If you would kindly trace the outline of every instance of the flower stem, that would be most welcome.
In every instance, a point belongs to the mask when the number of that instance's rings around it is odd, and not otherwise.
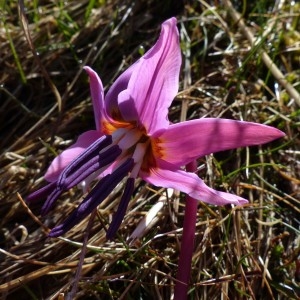
[[[72,288],[69,294],[67,294],[66,299],[66,300],[70,300],[75,299],[75,296],[77,291],[78,285],[80,278],[84,261],[85,255],[87,251],[87,247],[89,235],[92,228],[93,222],[97,212],[96,208],[91,214],[86,229],[83,240],[83,245],[81,250],[79,262],[77,267],[75,277],[74,279]]]
[[[194,249],[194,241],[195,233],[198,202],[197,200],[187,195],[186,200],[184,220],[180,254],[178,266],[177,280],[175,285],[174,296],[174,300],[183,300],[187,299],[189,284],[193,251]],[[195,160],[186,166],[186,170],[189,172],[195,172],[197,169],[197,165]]]

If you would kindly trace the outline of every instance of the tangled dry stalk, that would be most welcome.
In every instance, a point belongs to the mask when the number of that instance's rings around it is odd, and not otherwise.
[[[170,1],[86,1],[50,1],[4,2],[1,12],[0,40],[1,154],[0,160],[1,188],[0,289],[1,299],[63,299],[71,287],[81,251],[83,237],[88,220],[83,221],[63,238],[47,239],[47,231],[66,217],[79,202],[82,195],[77,188],[65,194],[48,216],[41,218],[39,213],[42,202],[29,206],[22,200],[43,182],[42,175],[55,155],[67,147],[82,131],[94,127],[87,77],[81,70],[85,64],[95,67],[107,86],[151,44],[159,31],[160,22],[173,15],[178,16],[184,60],[181,81],[181,89],[171,109],[170,120],[175,123],[185,118],[214,117],[231,118],[269,124],[286,132],[287,137],[264,146],[220,153],[202,158],[199,162],[198,172],[212,187],[238,193],[251,201],[243,208],[222,207],[217,208],[201,204],[198,211],[196,245],[193,260],[190,295],[191,299],[297,299],[299,295],[300,265],[299,258],[299,169],[299,124],[300,56],[299,3],[284,1],[247,3],[241,8],[238,1],[176,1],[176,5]],[[78,299],[171,299],[173,291],[181,239],[184,206],[183,197],[176,191],[159,190],[139,182],[117,239],[113,243],[105,240],[105,230],[117,205],[122,189],[122,185],[100,206],[92,226],[77,295]],[[152,207],[153,220],[143,232],[132,237],[133,232]],[[273,72],[275,66],[284,78]],[[268,65],[265,60],[265,54],[270,60]]]

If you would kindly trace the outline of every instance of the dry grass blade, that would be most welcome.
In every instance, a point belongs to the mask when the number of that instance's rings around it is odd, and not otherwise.
[[[261,50],[261,52],[262,58],[265,64],[279,83],[283,86],[282,87],[286,89],[287,93],[289,94],[292,99],[294,99],[298,106],[300,107],[300,93],[286,80],[284,75],[283,74],[276,65],[271,59],[267,52],[263,50]],[[256,46],[257,42],[254,37],[250,30],[248,29],[243,20],[241,16],[237,12],[234,8],[230,0],[223,0],[225,5],[228,9],[231,16],[241,29],[241,30],[245,35],[249,41],[252,46]]]
[[[29,29],[28,25],[28,21],[26,17],[25,11],[24,2],[23,0],[19,0],[19,7],[18,5],[20,18],[24,33],[28,44],[33,55],[35,60],[39,66],[45,79],[46,79],[48,83],[50,88],[54,94],[56,98],[59,112],[61,112],[62,108],[62,100],[59,92],[55,85],[53,83],[49,75],[40,59],[33,43],[32,40]]]

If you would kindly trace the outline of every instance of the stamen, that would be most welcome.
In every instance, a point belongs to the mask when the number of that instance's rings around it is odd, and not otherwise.
[[[122,150],[129,149],[134,145],[137,144],[140,139],[143,135],[143,133],[142,132],[135,129],[130,129],[132,130],[127,130],[126,134],[118,141],[118,144],[119,146]]]
[[[111,223],[106,234],[107,239],[109,240],[113,239],[115,235],[121,224],[125,214],[134,189],[134,178],[128,178],[125,187],[120,203]]]
[[[97,155],[104,148],[112,143],[112,137],[108,135],[106,135],[101,137],[92,144],[81,154],[66,167],[59,177],[57,184],[61,189],[64,189],[64,185],[67,177],[68,177],[70,173],[72,173],[77,170],[84,165],[93,157]]]
[[[107,175],[103,178],[100,181],[80,204],[70,216],[66,219],[64,223],[52,229],[49,235],[51,237],[55,237],[59,236],[63,234],[69,230],[77,224],[95,209],[112,191],[121,180],[130,172],[132,168],[134,163],[131,158],[125,161],[122,165],[111,174]]]
[[[55,188],[47,198],[41,209],[41,215],[43,216],[47,214],[61,194],[62,194],[63,190],[62,190]]]
[[[47,185],[30,194],[26,199],[27,202],[34,202],[42,198],[44,198],[55,189],[56,183],[57,182],[52,182]]]
[[[137,177],[141,167],[147,148],[149,144],[148,142],[144,143],[138,143],[132,156],[133,160],[134,160],[135,164],[131,173],[131,177],[135,178]]]
[[[56,189],[51,192],[44,204],[41,210],[41,214],[45,216],[53,206],[55,202],[60,196],[63,192],[73,187],[78,184],[90,175],[101,168],[115,161],[116,158],[121,154],[122,150],[116,145],[110,147],[106,150],[100,154],[95,154],[98,156],[92,157],[87,161],[85,165],[81,165],[77,170],[74,170],[74,173],[69,176],[63,176],[65,180],[64,179],[63,183],[60,175],[59,182],[60,180],[60,185],[57,184]],[[88,158],[88,156],[85,157]]]
[[[128,131],[128,129],[126,128],[119,128],[113,132],[112,135],[112,141],[115,145],[116,144],[125,136]]]
[[[98,156],[93,157],[83,165],[77,169],[74,173],[67,177],[64,183],[63,182],[64,188],[65,190],[69,189],[73,187],[78,184],[90,175],[100,169],[110,164],[115,161],[118,156],[122,153],[122,150],[117,146],[119,145],[113,145],[106,150],[97,155]]]

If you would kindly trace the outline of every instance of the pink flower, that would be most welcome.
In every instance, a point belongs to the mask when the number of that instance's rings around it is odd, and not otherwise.
[[[28,196],[28,202],[44,197],[48,197],[42,209],[43,214],[47,213],[61,194],[65,191],[82,182],[90,183],[93,179],[99,179],[97,183],[71,215],[60,225],[51,230],[50,236],[54,237],[64,234],[94,210],[112,191],[123,179],[127,178],[120,205],[107,233],[108,238],[112,238],[121,223],[134,188],[134,180],[138,177],[156,186],[178,189],[196,199],[216,205],[234,204],[238,206],[248,201],[235,195],[215,190],[209,187],[195,174],[187,172],[181,167],[196,159],[214,152],[246,146],[266,143],[283,136],[283,132],[269,126],[253,123],[222,119],[206,118],[171,124],[168,120],[168,110],[178,90],[181,56],[176,19],[172,18],[163,23],[159,39],[151,49],[117,79],[105,96],[100,77],[89,67],[84,67],[90,78],[90,86],[97,130],[88,131],[79,136],[75,144],[67,149],[54,159],[45,175],[48,185]]]

